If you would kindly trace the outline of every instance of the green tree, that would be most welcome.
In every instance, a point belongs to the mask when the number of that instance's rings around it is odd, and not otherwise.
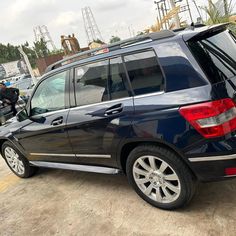
[[[19,60],[21,57],[19,52],[16,46],[14,46],[8,43],[7,45],[0,44],[0,63],[4,63],[12,61]]]
[[[109,43],[113,43],[121,41],[121,39],[117,36],[112,36],[109,42]]]
[[[98,39],[94,40],[93,42],[101,44],[105,44],[102,40]]]
[[[140,36],[145,34],[146,33],[142,31],[138,31],[140,32],[137,32],[137,36]]]
[[[201,8],[206,12],[208,16],[208,20],[205,23],[209,25],[223,23],[229,22],[229,16],[232,14],[233,8],[232,0],[228,1],[224,0],[223,3],[222,7],[224,8],[224,14],[220,11],[219,6],[218,6],[211,1],[213,0],[208,0],[208,6],[207,6]]]
[[[34,42],[34,46],[33,49],[38,57],[44,57],[48,56],[50,52],[47,46],[47,44],[41,37],[40,41]]]

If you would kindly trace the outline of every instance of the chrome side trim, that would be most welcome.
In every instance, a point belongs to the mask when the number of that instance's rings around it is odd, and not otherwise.
[[[60,157],[58,156],[67,157],[76,157],[76,155],[74,154],[59,154],[45,153],[30,153],[31,156],[56,156]]]
[[[104,155],[90,154],[76,154],[76,157],[83,157],[98,158],[108,158],[106,159],[111,158],[111,155]]]
[[[142,95],[137,95],[132,98],[138,99],[136,98],[143,98],[157,95],[160,95],[164,94],[164,91],[158,91],[160,92],[156,92]]]
[[[104,158],[108,159],[111,158],[111,155],[95,154],[63,154],[47,153],[30,153],[31,156],[50,156],[61,157],[59,156],[64,157],[76,157],[80,158],[81,156],[81,158],[85,157],[92,158]]]
[[[224,178],[236,177],[236,175],[227,175],[229,176],[224,176]]]
[[[199,157],[193,158],[189,158],[187,159],[191,162],[199,162],[212,161],[231,160],[236,159],[236,154],[231,155],[217,156]]]
[[[127,100],[131,100],[134,98],[132,97],[128,97],[124,98],[116,99],[113,100],[101,102],[89,104],[87,105],[85,105],[73,107],[69,110],[74,110],[87,108],[90,107],[103,105],[108,104],[119,102],[125,101]]]
[[[164,94],[164,91],[158,91],[160,92],[156,92],[142,95],[137,95],[129,97],[128,97],[117,99],[112,100],[108,101],[100,102],[86,105],[78,106],[71,108],[71,110],[83,109],[86,108],[96,106],[108,104],[130,100],[140,98],[148,97],[158,95]]]
[[[41,167],[57,169],[72,170],[86,172],[100,173],[107,174],[117,174],[121,172],[119,169],[113,168],[96,166],[82,165],[73,164],[59,163],[52,162],[34,161],[30,161],[30,164],[34,166]]]

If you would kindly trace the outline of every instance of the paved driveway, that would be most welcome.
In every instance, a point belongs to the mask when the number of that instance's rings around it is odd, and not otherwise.
[[[199,236],[210,235],[214,236],[221,235],[236,235],[236,180],[231,180],[226,182],[203,184],[199,186],[199,191],[189,206],[185,209],[173,212],[163,211],[150,206],[137,196],[128,184],[125,176],[112,176],[71,171],[53,170],[40,170],[36,176],[30,179],[23,180],[16,177],[10,173],[2,159],[0,159],[0,235],[17,235],[21,236],[26,235],[94,235],[156,235],[186,235],[191,236],[195,235]]]

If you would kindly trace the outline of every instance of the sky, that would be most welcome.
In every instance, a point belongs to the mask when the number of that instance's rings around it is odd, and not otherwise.
[[[27,40],[31,46],[34,40],[33,28],[39,25],[46,25],[54,42],[58,48],[61,48],[60,43],[60,36],[74,33],[82,46],[86,46],[87,40],[84,28],[81,10],[84,7],[89,6],[92,10],[98,26],[105,41],[108,42],[112,35],[116,35],[123,39],[130,37],[135,33],[143,30],[155,23],[156,16],[157,14],[156,7],[153,0],[66,0],[68,1],[57,0],[0,0],[0,43],[10,43],[14,45],[24,44]],[[199,16],[191,0],[189,0],[192,9],[194,20]],[[197,4],[201,6],[207,4],[207,0],[196,0]],[[182,15],[182,20],[186,17],[188,21],[190,20],[186,12],[185,15]],[[204,18],[205,16],[204,11],[202,13]]]

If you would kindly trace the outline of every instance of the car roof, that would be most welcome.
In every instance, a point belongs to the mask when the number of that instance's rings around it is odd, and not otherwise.
[[[99,48],[94,49],[86,51],[81,53],[77,53],[77,54],[59,61],[51,65],[46,69],[46,73],[61,67],[64,65],[67,65],[67,62],[70,63],[81,60],[86,58],[91,57],[98,55],[103,54],[125,48],[154,41],[164,39],[170,38],[176,36],[176,35],[173,31],[169,30],[161,30],[163,31],[152,33],[146,34],[138,36],[124,40],[111,44],[105,45]]]
[[[51,73],[60,71],[62,69],[67,69],[76,64],[80,64],[81,61],[85,62],[89,58],[93,58],[95,61],[100,59],[107,55],[107,53],[114,52],[118,52],[122,49],[157,41],[176,40],[176,38],[180,38],[186,41],[190,40],[208,33],[218,31],[222,31],[226,29],[228,25],[228,23],[224,24],[220,24],[212,26],[206,26],[201,24],[175,30],[163,30],[159,32],[151,33],[138,36],[124,40],[111,44],[102,46],[102,47],[82,52],[66,58],[55,63],[51,65],[46,69],[44,77],[51,74]]]
[[[196,26],[191,26],[187,28],[185,28],[181,30],[177,31],[178,34],[182,36],[185,41],[193,40],[197,38],[201,37],[208,34],[215,33],[226,30],[229,24],[230,23],[224,23],[222,24],[212,25],[208,26],[204,25]]]

